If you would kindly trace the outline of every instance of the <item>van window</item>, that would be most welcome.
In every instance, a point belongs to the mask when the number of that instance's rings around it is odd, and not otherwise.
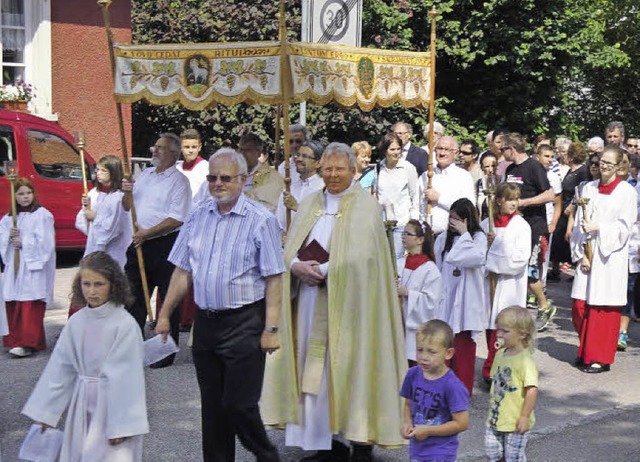
[[[49,179],[72,181],[82,181],[82,171],[79,152],[70,144],[62,138],[56,135],[46,132],[32,129],[27,129],[27,137],[32,161],[36,171],[41,177]]]
[[[14,134],[12,128],[7,126],[0,126],[0,175],[4,177],[4,162],[10,160],[14,160],[16,151],[15,144]]]

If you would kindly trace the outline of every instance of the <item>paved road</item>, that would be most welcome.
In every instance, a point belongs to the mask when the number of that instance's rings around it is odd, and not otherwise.
[[[539,336],[535,357],[540,371],[540,396],[536,407],[537,421],[527,453],[531,461],[627,461],[640,460],[640,440],[637,435],[640,424],[640,324],[632,323],[630,331],[630,347],[627,352],[618,354],[610,373],[589,376],[571,366],[577,348],[577,338],[571,325],[569,297],[570,282],[549,285],[548,292],[560,307],[557,317],[551,327]],[[183,337],[176,364],[166,370],[146,370],[151,433],[145,439],[145,461],[164,462],[195,462],[201,460],[200,447],[199,395],[192,362]],[[10,359],[6,353],[0,353],[0,450],[3,462],[17,461],[17,451],[30,422],[19,413],[49,356],[49,350],[30,358]],[[483,461],[483,444],[484,422],[488,408],[488,393],[478,381],[471,400],[471,427],[460,438],[459,461]],[[59,268],[57,272],[55,302],[46,312],[47,340],[51,346],[65,323],[70,282],[74,275],[77,256],[65,254],[59,256]],[[297,461],[302,457],[303,451],[283,447],[283,431],[273,430],[269,434],[281,449],[284,461]],[[375,448],[376,462],[408,461],[407,449],[385,450]],[[484,341],[479,341],[477,369],[487,353]],[[237,461],[250,461],[254,459],[239,447]]]

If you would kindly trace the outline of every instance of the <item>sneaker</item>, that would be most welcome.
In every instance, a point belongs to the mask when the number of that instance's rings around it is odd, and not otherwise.
[[[617,347],[618,352],[619,351],[626,351],[627,348],[628,334],[626,331],[620,331]]]
[[[537,304],[535,296],[531,295],[532,296],[529,296],[526,303],[526,307],[529,309],[533,309],[537,308]]]
[[[10,354],[16,357],[27,357],[31,355],[33,351],[29,348],[21,347],[15,347],[9,350],[9,354]]]
[[[549,302],[547,310],[539,310],[536,319],[536,328],[538,332],[540,332],[545,329],[551,320],[555,315],[557,311],[557,307],[550,302]]]

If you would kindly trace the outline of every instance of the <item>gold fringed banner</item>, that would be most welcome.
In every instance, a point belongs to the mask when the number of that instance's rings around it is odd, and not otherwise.
[[[177,103],[191,110],[201,110],[219,103],[228,106],[244,102],[250,104],[276,104],[280,96],[280,42],[266,42],[152,45],[120,45],[115,47],[116,61],[115,92],[117,101],[130,103],[143,99],[158,105]]]
[[[405,107],[428,106],[430,91],[430,53],[405,52],[309,43],[292,43],[290,47],[290,58],[292,73],[294,102],[308,101],[321,105],[334,101],[340,106],[349,108],[358,105],[362,111],[370,111],[376,106],[387,107],[397,102]]]
[[[115,91],[116,101],[129,103],[144,99],[154,104],[180,104],[191,110],[200,110],[219,104],[230,106],[243,102],[249,104],[279,104],[281,96],[280,80],[282,76],[280,58],[280,41],[268,42],[152,45],[120,45],[115,47],[116,59]],[[428,106],[430,82],[430,57],[428,53],[404,52],[296,42],[289,45],[293,102],[309,101],[322,106],[332,101],[346,108],[357,106],[364,111],[370,111],[376,106],[387,107],[397,102],[405,107]]]

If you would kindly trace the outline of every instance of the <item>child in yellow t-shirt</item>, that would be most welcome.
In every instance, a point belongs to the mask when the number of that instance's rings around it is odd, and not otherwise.
[[[496,319],[497,343],[501,344],[494,361],[491,371],[492,382],[489,412],[485,437],[485,451],[491,461],[498,461],[502,459],[506,462],[526,460],[525,451],[529,433],[535,422],[533,409],[536,401],[538,389],[538,370],[532,357],[533,343],[536,330],[532,317],[524,307],[510,307],[501,311]]]

